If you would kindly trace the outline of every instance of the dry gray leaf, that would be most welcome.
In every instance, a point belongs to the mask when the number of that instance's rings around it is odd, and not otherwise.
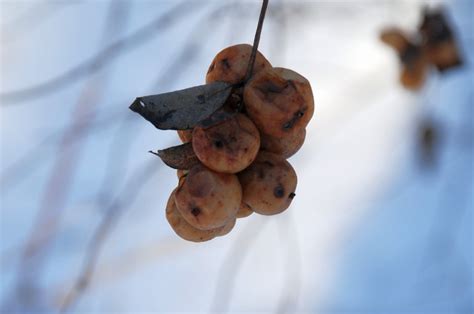
[[[199,161],[193,150],[191,143],[187,143],[180,145],[171,147],[163,150],[159,150],[157,154],[162,160],[165,164],[172,168],[177,169],[189,170],[191,168],[195,165],[199,163]]]
[[[180,130],[191,129],[201,121],[209,116],[223,105],[231,93],[232,85],[224,82],[215,82],[210,84],[202,85],[177,91],[155,95],[139,97],[134,101],[130,107],[131,110],[138,113],[156,127],[165,130],[169,129]]]

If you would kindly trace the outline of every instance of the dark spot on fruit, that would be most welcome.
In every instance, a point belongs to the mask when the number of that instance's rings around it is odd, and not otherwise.
[[[274,167],[274,164],[269,161],[264,161],[264,164],[272,168]]]
[[[194,207],[193,209],[192,207],[191,214],[195,217],[197,217],[201,212],[200,208],[196,207]]]
[[[259,86],[255,87],[266,96],[268,97],[268,94],[273,93],[280,93],[289,85],[287,84],[277,84],[269,80],[262,82]]]
[[[303,117],[305,112],[303,110],[299,110],[294,113],[292,118],[284,124],[283,125],[283,129],[291,129],[298,121],[299,120]]]
[[[275,197],[280,198],[282,198],[285,194],[284,187],[280,184],[276,187],[275,188],[273,192]]]
[[[222,148],[223,148],[224,145],[222,141],[218,140],[217,140],[215,141],[214,142],[214,146],[219,149]]]
[[[289,194],[288,198],[292,199],[297,195],[293,192]]]
[[[231,69],[229,68],[231,67],[229,62],[227,58],[223,59],[221,62],[227,69]]]
[[[289,86],[296,90],[296,87],[293,81],[294,80],[289,80],[287,81]]]

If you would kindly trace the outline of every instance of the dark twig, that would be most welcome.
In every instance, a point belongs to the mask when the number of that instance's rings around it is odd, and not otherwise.
[[[263,0],[262,6],[256,31],[255,35],[251,54],[247,70],[246,76],[244,81],[248,81],[250,78],[252,74],[255,61],[259,43],[264,21],[265,16],[268,5],[269,0]]]

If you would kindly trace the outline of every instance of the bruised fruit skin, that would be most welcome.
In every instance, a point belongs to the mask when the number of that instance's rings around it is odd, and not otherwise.
[[[251,120],[244,115],[239,113],[219,123],[209,126],[211,127],[198,126],[194,127],[192,144],[195,154],[202,163],[209,168],[215,171],[225,173],[236,173],[243,170],[253,162],[260,148],[260,135],[258,130]]]
[[[293,71],[281,68],[275,68],[261,71],[254,76],[244,88],[244,99],[245,107],[249,116],[261,132],[277,138],[281,138],[297,132],[306,127],[312,117],[314,110],[314,103],[313,96],[310,84],[305,78]]]
[[[252,46],[247,44],[240,44],[226,48],[218,53],[212,62],[208,70],[206,77],[206,83],[208,84],[217,81],[221,81],[233,84],[241,83],[245,78],[252,49]],[[253,70],[252,75],[264,69],[272,67],[268,60],[259,52],[257,50],[257,53]]]
[[[217,236],[219,236],[226,231],[223,226],[219,228],[210,230],[201,230],[194,227],[189,224],[181,215],[177,209],[175,202],[175,189],[172,193],[168,201],[166,208],[166,217],[170,225],[177,235],[186,240],[194,242],[202,242],[210,240]]]
[[[274,154],[262,151],[252,165],[238,175],[241,183],[243,191],[243,202],[247,204],[257,213],[265,215],[272,215],[280,213],[287,209],[295,195],[295,191],[297,183],[297,176],[292,166],[283,158]]]
[[[189,172],[187,176],[181,178],[175,196],[176,205],[180,213],[187,222],[194,227],[203,230],[208,230],[222,227],[235,218],[242,199],[242,190],[239,182],[237,176],[230,174],[218,173],[211,170],[202,165],[195,165]]]
[[[261,134],[261,148],[266,151],[274,153],[286,159],[294,155],[302,146],[305,140],[306,134],[306,129],[302,129],[294,134],[289,134],[281,138],[277,138],[265,134]]]
[[[178,130],[177,132],[179,137],[182,142],[183,143],[187,143],[192,141],[192,134],[193,130]]]
[[[248,205],[243,202],[242,202],[236,216],[238,217],[236,218],[243,218],[248,216],[252,214],[253,212],[253,210]]]

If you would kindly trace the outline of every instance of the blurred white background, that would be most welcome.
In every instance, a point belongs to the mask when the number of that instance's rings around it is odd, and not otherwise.
[[[474,4],[471,0],[435,1],[402,0],[382,1],[270,1],[259,49],[273,65],[290,68],[310,79],[315,97],[315,114],[307,130],[306,143],[290,161],[298,173],[297,195],[290,208],[281,215],[267,217],[254,214],[238,221],[231,234],[200,245],[183,241],[168,226],[164,212],[167,198],[177,183],[176,173],[147,151],[180,143],[174,131],[160,131],[127,108],[136,97],[203,84],[208,65],[219,50],[236,43],[252,43],[261,1],[122,1],[49,0],[27,1],[0,0],[1,57],[0,108],[1,259],[0,276],[0,309],[5,313],[56,313],[77,279],[92,243],[102,243],[92,237],[106,217],[110,222],[90,283],[70,309],[72,313],[232,312],[299,313],[473,313],[473,101],[474,75],[470,60],[474,49]],[[405,91],[398,83],[399,63],[394,51],[379,41],[380,30],[387,26],[399,26],[408,31],[417,30],[423,5],[437,6],[443,4],[457,34],[465,65],[441,75],[432,70],[424,88],[418,92]],[[420,155],[419,131],[426,121],[432,121],[437,134],[433,162],[424,162]]]

